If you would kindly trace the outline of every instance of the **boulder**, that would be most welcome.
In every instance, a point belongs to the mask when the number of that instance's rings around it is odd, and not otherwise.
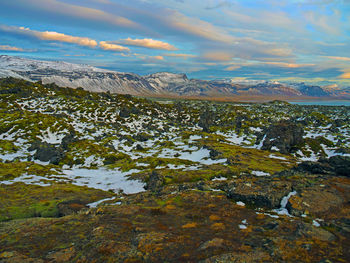
[[[336,174],[337,175],[342,176],[346,176],[350,177],[350,157],[342,156],[337,155],[339,156],[334,156],[329,158],[329,164],[334,170]]]
[[[131,111],[131,109],[127,107],[123,107],[120,109],[119,116],[123,118],[127,118],[130,117]]]
[[[214,115],[216,115],[208,109],[206,109],[200,114],[199,118],[199,122],[198,124],[203,130],[203,132],[210,132],[210,125],[211,127],[214,123],[215,117]]]
[[[326,162],[320,162],[304,161],[297,166],[296,170],[302,172],[307,172],[313,174],[325,174],[329,173],[332,169],[328,163]]]
[[[76,135],[74,131],[71,131],[70,133],[65,136],[62,140],[61,145],[62,148],[66,150],[68,149],[68,146],[69,144],[77,141]]]
[[[149,190],[153,192],[157,192],[161,190],[161,189],[164,184],[164,180],[162,176],[158,174],[158,172],[154,170],[150,175],[145,187],[146,190]]]
[[[316,217],[324,218],[328,215],[333,214],[337,212],[339,207],[343,205],[344,201],[339,192],[335,191],[334,189],[322,187],[316,185],[311,187],[305,188],[300,190],[297,195],[291,196],[286,206],[288,210],[292,215],[296,216],[300,216],[303,214],[309,214]]]
[[[64,153],[62,148],[60,147],[56,147],[55,145],[47,143],[48,142],[43,142],[35,141],[27,150],[32,151],[36,150],[34,157],[35,160],[39,160],[43,162],[50,162],[50,164],[58,164],[64,157]]]
[[[279,208],[282,198],[288,194],[292,189],[292,183],[285,181],[281,181],[261,178],[258,180],[249,182],[236,180],[232,185],[230,185],[226,191],[227,197],[235,200],[236,201],[241,201],[245,203],[256,207]]]
[[[290,121],[283,121],[273,124],[267,129],[265,139],[264,138],[262,149],[265,150],[271,150],[272,147],[277,147],[281,153],[286,154],[292,152],[295,148],[295,146],[303,142],[303,137],[304,131],[302,126],[298,124],[294,123]]]
[[[316,162],[307,161],[303,162],[296,167],[295,170],[301,172],[305,172],[313,174],[325,174],[341,176],[350,176],[350,157],[337,155],[329,158],[330,159],[324,158],[320,159]]]

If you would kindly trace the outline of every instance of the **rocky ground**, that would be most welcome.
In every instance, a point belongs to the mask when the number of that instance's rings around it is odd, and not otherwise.
[[[350,150],[350,107],[300,106],[278,101],[262,104],[220,103],[200,101],[154,100],[104,93],[93,93],[78,89],[61,88],[51,84],[45,85],[7,78],[0,81],[0,262],[347,262],[350,257]]]

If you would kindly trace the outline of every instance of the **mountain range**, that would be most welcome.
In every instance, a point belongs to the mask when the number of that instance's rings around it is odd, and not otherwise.
[[[228,80],[211,80],[189,79],[186,74],[178,74],[166,72],[161,72],[143,76],[132,73],[126,73],[108,70],[95,67],[89,65],[75,64],[59,61],[45,61],[23,58],[14,56],[0,55],[0,77],[12,77],[24,79],[31,81],[40,81],[45,84],[50,83],[54,83],[60,86],[75,88],[81,87],[86,90],[98,92],[106,92],[139,95],[192,96],[215,96],[219,97],[228,96],[268,96],[291,97],[324,97],[350,99],[350,88],[344,89],[334,88],[334,86],[324,87],[309,85],[302,83],[283,84],[278,82],[244,83],[238,83]]]

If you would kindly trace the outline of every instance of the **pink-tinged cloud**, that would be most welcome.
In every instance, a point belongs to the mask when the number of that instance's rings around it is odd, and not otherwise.
[[[197,56],[190,54],[184,54],[170,53],[166,53],[168,54],[163,54],[163,56],[172,57],[182,58],[186,59],[189,58],[193,58]]]
[[[279,67],[290,68],[295,68],[308,67],[315,66],[315,64],[297,64],[293,63],[277,62],[264,62],[263,64],[271,65]]]
[[[101,41],[99,44],[102,49],[105,50],[121,52],[125,51],[129,51],[131,50],[127,47],[126,47],[119,45],[107,42],[108,41]]]
[[[18,5],[27,6],[32,9],[43,12],[45,14],[59,15],[65,17],[83,20],[91,22],[97,22],[120,27],[133,29],[142,27],[139,24],[126,18],[122,16],[116,15],[98,9],[62,2],[64,1],[52,0],[16,0]],[[108,1],[104,1],[102,2],[108,3]]]
[[[210,61],[217,61],[224,62],[231,61],[233,57],[233,56],[230,52],[216,51],[205,52],[201,57],[202,59]]]
[[[82,46],[94,47],[97,46],[97,42],[95,40],[85,37],[80,37],[68,35],[65,34],[52,31],[44,31],[44,32],[28,29],[30,28],[12,26],[0,25],[0,30],[2,31],[19,34],[34,37],[41,40],[62,42],[76,44]]]
[[[16,47],[7,45],[0,45],[0,50],[7,51],[13,51],[24,52],[25,50],[21,48]]]
[[[178,31],[186,33],[190,35],[210,40],[230,44],[228,43],[233,43],[237,40],[226,32],[210,23],[196,18],[186,16],[174,10],[170,16],[167,19],[168,26]]]
[[[44,40],[57,41],[62,42],[71,43],[83,46],[87,46],[92,47],[97,46],[97,42],[95,40],[85,37],[79,37],[67,35],[61,33],[49,31],[41,32],[36,31],[34,33],[39,39]]]
[[[145,48],[161,50],[166,50],[170,51],[177,50],[177,48],[170,44],[162,41],[151,39],[146,39],[148,38],[142,39],[134,39],[129,38],[118,41],[119,42],[126,45],[143,47]]]
[[[151,56],[143,54],[133,53],[134,54],[130,54],[128,55],[133,56],[144,61],[148,61],[152,62],[159,61],[163,61],[164,59],[164,57],[159,55],[153,56]]]
[[[227,67],[223,70],[228,71],[233,71],[237,69],[241,68],[241,66],[235,65]]]
[[[350,61],[350,57],[346,57],[332,56],[324,56],[327,58],[334,60],[346,61]]]
[[[153,56],[149,57],[152,59],[159,60],[164,60],[164,57],[159,55],[157,56]]]

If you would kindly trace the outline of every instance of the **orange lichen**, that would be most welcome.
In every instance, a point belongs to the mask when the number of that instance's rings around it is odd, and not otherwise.
[[[182,228],[186,229],[189,228],[193,228],[197,227],[197,223],[193,222],[192,223],[188,223],[182,226]]]

